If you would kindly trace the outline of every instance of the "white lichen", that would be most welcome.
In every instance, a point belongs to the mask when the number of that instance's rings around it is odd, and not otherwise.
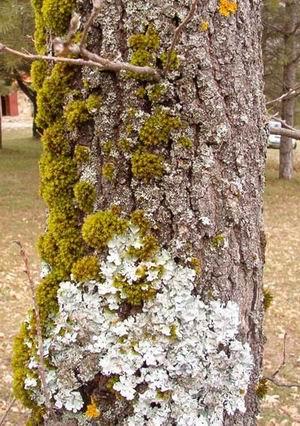
[[[131,226],[126,235],[116,237],[109,242],[106,260],[101,264],[102,282],[91,281],[82,284],[73,281],[61,283],[58,293],[59,311],[45,348],[49,362],[53,367],[47,374],[48,386],[57,408],[62,408],[75,413],[83,408],[83,400],[79,390],[82,384],[93,379],[96,374],[118,377],[112,388],[133,405],[134,414],[124,421],[124,425],[171,425],[175,420],[177,425],[222,425],[224,412],[232,415],[237,410],[245,412],[244,396],[246,392],[253,363],[249,345],[238,340],[239,324],[239,309],[237,304],[231,301],[226,304],[216,300],[205,305],[196,293],[194,283],[196,274],[193,269],[176,264],[168,251],[162,250],[150,261],[141,261],[128,253],[129,247],[142,248],[142,241],[138,227]],[[120,306],[127,298],[126,292],[114,285],[116,277],[122,277],[131,288],[140,285],[141,270],[144,282],[141,288],[146,293],[149,286],[157,292],[151,299],[146,297],[138,312],[125,318],[119,315]],[[28,378],[25,387],[31,389],[39,402],[38,382]],[[31,360],[29,367],[36,371],[36,364]],[[93,360],[92,369],[88,359],[92,354]],[[139,385],[144,389],[139,393]],[[72,372],[77,371],[76,377]]]

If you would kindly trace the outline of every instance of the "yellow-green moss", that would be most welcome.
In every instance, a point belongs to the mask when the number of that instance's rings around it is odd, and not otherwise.
[[[34,90],[38,91],[42,86],[47,75],[48,67],[46,61],[41,60],[37,60],[32,63],[31,68],[31,74],[32,86]]]
[[[103,178],[104,176],[106,180],[111,181],[113,180],[115,172],[115,167],[113,163],[109,162],[108,163],[104,163],[102,167],[102,172]]]
[[[172,116],[169,112],[159,106],[150,117],[146,119],[140,131],[139,136],[141,140],[147,145],[153,145],[155,146],[163,143],[167,143],[170,137],[171,132],[178,129],[182,126],[180,118]]]
[[[162,62],[164,67],[168,66],[168,69],[171,70],[176,70],[178,69],[180,65],[180,61],[176,51],[173,50],[171,53],[167,51],[163,52],[160,56],[160,58]]]
[[[40,162],[41,184],[41,194],[43,198],[49,206],[60,204],[62,207],[68,200],[68,198],[73,196],[73,188],[78,178],[76,164],[74,160],[68,157],[62,157],[56,158],[47,153],[44,153],[41,158]]]
[[[119,382],[119,376],[115,375],[114,375],[110,377],[106,383],[106,385],[105,385],[107,390],[111,392],[114,391],[113,386],[117,383]]]
[[[256,395],[257,395],[259,399],[263,399],[266,395],[268,392],[268,390],[267,379],[264,378],[259,381],[259,382],[256,389]]]
[[[75,148],[74,153],[74,159],[78,165],[84,164],[85,163],[89,161],[90,155],[90,149],[87,147],[81,145],[77,145]]]
[[[45,335],[46,331],[49,326],[52,325],[53,316],[58,312],[57,292],[60,282],[67,276],[56,272],[52,272],[42,279],[36,290],[36,300],[38,304],[42,330]]]
[[[193,147],[193,143],[191,139],[187,137],[183,136],[178,139],[179,146],[180,144],[183,148],[190,149]]]
[[[45,415],[45,411],[42,407],[36,406],[38,407],[33,408],[31,412],[30,417],[27,421],[26,426],[40,426],[44,424],[44,420],[43,416]]]
[[[46,78],[41,89],[38,92],[37,99],[38,113],[36,118],[36,122],[39,127],[44,128],[48,127],[61,117],[64,99],[69,90],[69,85],[74,72],[65,64],[58,63],[54,66],[50,76]]]
[[[86,102],[86,107],[89,113],[93,113],[97,111],[100,107],[102,103],[102,99],[99,95],[95,95],[93,94],[89,96],[85,102]]]
[[[149,281],[142,279],[134,283],[128,283],[125,278],[121,276],[117,276],[114,280],[113,284],[116,288],[120,290],[124,298],[124,295],[127,302],[134,306],[138,306],[142,305],[144,301],[154,299],[157,293],[156,289],[152,287],[151,283]]]
[[[146,261],[150,260],[156,255],[159,250],[159,244],[157,238],[153,236],[154,235],[148,233],[142,238],[142,242],[143,246],[142,247],[138,249],[134,247],[129,247],[127,254],[130,256],[136,257],[137,258],[141,261]]]
[[[265,288],[264,290],[263,288],[263,304],[265,311],[270,307],[273,301],[273,295],[269,289]]]
[[[66,33],[69,27],[72,12],[76,3],[75,0],[43,0],[42,10],[45,26],[47,29],[52,31],[57,37]]]
[[[162,97],[166,94],[166,88],[164,85],[160,84],[156,84],[154,85],[148,86],[146,90],[149,100],[154,103],[157,102],[161,101]]]
[[[133,176],[138,179],[143,180],[147,182],[154,178],[159,178],[163,176],[164,170],[164,165],[163,156],[152,153],[143,151],[138,151],[133,154],[131,159],[132,169]]]
[[[65,109],[64,116],[69,129],[73,130],[74,129],[79,125],[89,120],[90,116],[87,108],[86,101],[82,100],[74,100],[70,102],[69,102],[66,107]]]
[[[59,156],[67,156],[71,154],[71,147],[70,143],[67,138],[65,132],[63,121],[57,121],[52,125],[48,128],[44,132],[41,140],[45,151],[50,152]]]
[[[138,227],[140,231],[140,233],[144,236],[146,235],[150,228],[150,224],[146,218],[143,210],[137,210],[133,211],[130,217],[131,219],[131,223]]]
[[[218,249],[224,246],[225,241],[225,237],[221,234],[219,234],[212,238],[211,242],[212,246],[216,249]]]
[[[177,328],[176,324],[172,324],[170,327],[170,336],[172,340],[177,340],[178,337],[177,332],[178,331]]]
[[[74,194],[76,202],[79,208],[83,211],[87,213],[88,213],[92,212],[93,208],[96,198],[96,191],[94,187],[90,182],[86,181],[80,181],[75,184],[74,189]]]
[[[100,250],[104,249],[108,241],[114,237],[125,233],[128,227],[128,222],[124,219],[121,218],[115,213],[111,210],[107,210],[105,211],[101,211],[88,216],[85,220],[82,229],[82,234],[84,239],[88,245],[92,247]]]
[[[97,257],[93,256],[84,256],[84,257],[80,259],[73,265],[72,269],[72,273],[74,277],[74,279],[80,282],[84,282],[90,280],[95,280],[99,279],[100,272],[99,267],[99,263]]]
[[[197,258],[193,257],[190,262],[192,267],[195,271],[198,274],[196,275],[200,275],[201,273],[201,269],[202,269],[201,265],[201,261]]]
[[[34,39],[35,47],[38,53],[41,54],[45,54],[46,52],[46,47],[45,49],[46,41],[46,33],[45,28],[44,21],[41,9],[42,9],[42,0],[31,0],[32,6],[34,11],[35,21],[35,28]]]

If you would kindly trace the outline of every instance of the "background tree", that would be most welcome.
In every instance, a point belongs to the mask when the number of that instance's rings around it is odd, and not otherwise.
[[[273,109],[273,113],[278,111],[282,120],[289,126],[294,127],[294,120],[296,100],[300,93],[297,87],[297,70],[300,59],[300,3],[296,0],[287,0],[283,2],[271,0],[266,0],[264,10],[264,36],[263,49],[265,68],[266,94],[269,100],[278,99],[281,95],[289,93],[289,96],[270,105]],[[293,172],[293,149],[291,137],[281,136],[279,177],[285,179],[291,179]]]
[[[24,51],[33,52],[33,42],[32,37],[34,29],[33,11],[31,5],[30,0],[2,0],[0,6],[0,38],[4,43],[13,48],[19,49]],[[1,79],[6,81],[10,85],[15,81],[18,85],[19,89],[27,96],[33,105],[34,118],[36,114],[36,92],[26,80],[30,74],[30,62],[25,61],[21,58],[14,55],[9,54],[0,56],[0,73]],[[37,128],[33,122],[33,134],[37,137]]]
[[[241,0],[238,4],[229,0],[183,2],[144,0],[82,2],[78,1],[34,0],[36,23],[35,43],[40,54],[47,53],[47,45],[59,55],[53,67],[40,60],[33,65],[34,86],[39,88],[37,124],[45,129],[42,140],[44,151],[41,161],[41,191],[49,209],[47,232],[39,240],[40,255],[46,264],[43,278],[37,289],[35,314],[31,312],[16,340],[14,352],[14,392],[32,411],[31,424],[87,424],[115,425],[160,424],[254,425],[258,409],[257,391],[262,359],[262,329],[263,307],[262,276],[264,245],[262,225],[262,197],[266,134],[263,128],[264,105],[260,43],[260,1]]]

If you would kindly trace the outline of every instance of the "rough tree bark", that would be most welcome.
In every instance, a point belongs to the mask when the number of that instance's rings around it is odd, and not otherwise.
[[[297,11],[298,7],[298,2],[295,0],[286,0],[285,5],[285,31],[283,39],[284,41],[284,55],[283,78],[283,93],[285,93],[292,89],[296,84],[296,78],[297,66],[299,58],[297,58],[297,43],[295,31],[298,23],[298,15]],[[290,180],[293,175],[293,148],[292,139],[288,137],[281,136],[280,155],[279,178]],[[282,100],[281,111],[281,117],[288,125],[293,126],[294,124],[294,115],[296,98],[294,97]]]
[[[45,152],[41,162],[42,193],[49,206],[48,232],[40,241],[41,255],[51,269],[38,288],[37,296],[45,341],[45,356],[54,369],[47,373],[52,406],[57,424],[242,425],[255,425],[258,412],[257,388],[261,371],[263,339],[262,329],[263,311],[262,276],[264,257],[262,198],[266,142],[264,123],[265,106],[262,87],[260,0],[242,0],[237,4],[228,0],[197,2],[193,16],[179,32],[191,8],[191,1],[127,0],[103,0],[101,9],[88,34],[86,47],[92,52],[142,65],[156,67],[162,75],[158,83],[137,74],[102,72],[96,69],[56,65],[40,86],[38,97],[38,124],[48,128],[43,137]],[[95,353],[82,352],[84,345],[91,344],[91,328],[81,304],[87,294],[91,297],[91,277],[101,281],[95,260],[101,262],[102,279],[108,285],[109,269],[119,261],[124,275],[124,258],[114,251],[120,242],[113,236],[127,233],[128,225],[138,227],[141,240],[130,251],[137,268],[135,278],[128,283],[120,272],[114,279],[114,287],[121,292],[111,296],[109,309],[116,310],[115,324],[132,322],[131,327],[115,343],[115,354],[127,354],[118,347],[127,343],[139,320],[144,344],[151,333],[142,321],[155,308],[157,301],[169,292],[153,318],[175,299],[183,284],[175,281],[182,272],[194,282],[187,298],[192,298],[190,312],[200,299],[205,305],[195,311],[194,336],[200,324],[199,310],[215,307],[207,333],[228,327],[225,311],[239,307],[238,334],[225,342],[213,339],[212,345],[219,343],[207,371],[197,385],[198,371],[186,372],[211,359],[206,346],[202,361],[188,360],[194,350],[188,335],[179,350],[186,320],[182,318],[168,325],[165,351],[180,353],[185,346],[188,352],[170,368],[167,374],[173,385],[149,385],[145,371],[161,372],[160,354],[156,346],[161,337],[159,333],[146,342],[157,349],[154,360],[149,356],[131,377],[134,385],[114,367],[103,365],[104,355],[98,359],[102,342]],[[35,327],[26,325],[15,343],[15,392],[39,419],[35,424],[42,424],[43,402],[36,388],[38,380],[31,377],[34,366],[31,355],[24,356],[27,342]],[[212,367],[218,357],[233,359],[233,343],[250,344],[253,363],[249,380],[220,400],[222,408],[215,406],[216,380],[221,386],[230,367]],[[171,288],[150,280],[150,269],[155,276],[158,254],[163,249],[174,275]],[[42,14],[55,20],[47,28],[57,36],[62,36],[62,16],[45,1],[36,4],[36,19]],[[91,13],[92,3],[79,0],[75,4],[83,26]],[[154,395],[145,405],[144,418],[134,414],[136,398],[146,398],[152,387]],[[240,347],[241,357],[231,366],[247,376],[246,346]],[[131,340],[132,356],[140,357],[141,341]],[[66,402],[63,384],[73,391],[74,400]],[[69,337],[73,323],[76,337],[64,347],[63,340]],[[192,390],[181,399],[180,392],[194,382]],[[167,282],[165,268],[159,263],[160,276]],[[182,368],[176,382],[172,375],[179,364]],[[170,47],[177,28],[178,36],[172,53]],[[93,286],[94,301],[102,287]],[[70,303],[78,304],[71,316]],[[64,324],[64,332],[59,332],[59,323]],[[184,412],[184,397],[189,411]],[[149,322],[150,330],[158,325]],[[55,299],[58,290],[60,306]],[[106,327],[98,324],[98,332]],[[232,376],[229,388],[236,381]],[[214,318],[218,311],[221,321]],[[107,243],[111,254],[107,258]],[[61,85],[69,84],[69,91]],[[95,318],[100,313],[95,307]],[[245,398],[245,413],[242,406]]]

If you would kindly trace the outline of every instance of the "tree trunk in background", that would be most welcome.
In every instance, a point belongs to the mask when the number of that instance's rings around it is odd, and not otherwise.
[[[42,191],[49,207],[48,232],[42,241],[41,255],[51,267],[51,278],[39,285],[38,294],[42,319],[51,303],[45,299],[59,288],[59,311],[55,310],[57,325],[67,315],[74,315],[64,327],[82,326],[77,338],[63,345],[69,334],[64,332],[57,335],[46,327],[46,337],[50,337],[49,363],[54,367],[49,387],[59,424],[81,424],[82,415],[100,425],[123,425],[152,424],[153,416],[160,425],[255,425],[258,408],[256,390],[261,371],[263,340],[262,326],[263,316],[262,276],[264,257],[262,198],[266,143],[264,124],[265,107],[262,80],[260,0],[242,0],[237,3],[210,0],[199,3],[194,16],[184,29],[170,57],[169,66],[158,85],[135,75],[118,75],[87,68],[75,68],[72,77],[65,67],[57,79],[59,67],[55,67],[38,94],[38,123],[48,127],[43,137],[45,152],[41,166]],[[149,64],[164,69],[175,30],[189,13],[190,1],[156,0],[104,0],[101,11],[89,33],[87,48],[96,53],[131,61],[138,65]],[[171,287],[160,287],[154,299],[148,284],[135,278],[134,284],[125,282],[124,271],[114,276],[114,285],[120,292],[114,322],[128,329],[104,350],[113,351],[110,363],[100,346],[114,331],[114,324],[105,335],[91,339],[91,326],[81,305],[84,297],[89,294],[88,304],[105,297],[89,293],[91,284],[61,283],[70,279],[70,271],[78,281],[84,281],[85,254],[100,259],[104,276],[120,261],[118,268],[125,268],[124,259],[117,251],[119,240],[110,238],[125,231],[125,217],[138,226],[139,232],[147,227],[137,212],[143,212],[152,234],[142,234],[142,246],[130,247],[142,281],[151,272],[150,260],[155,274],[158,260],[155,256],[155,237],[161,250],[167,250],[167,267],[175,271]],[[175,352],[182,355],[164,377],[163,364],[158,345],[162,336],[155,329],[164,325],[155,320],[160,311],[165,315],[166,304],[175,302],[195,269],[197,274],[182,303],[190,299],[191,307],[184,312],[195,316],[192,335],[183,338],[189,319],[183,318],[170,324],[166,318],[165,358]],[[192,352],[203,339],[192,341],[203,321],[197,316],[202,308],[193,309],[200,300],[213,312],[206,333],[217,332],[219,326],[229,334],[235,307],[239,307],[238,335],[231,337],[225,344],[217,334],[206,348]],[[127,350],[121,348],[129,339],[132,345],[129,357],[140,357],[142,340],[148,356],[134,374],[118,372],[113,357],[127,357]],[[85,184],[96,189],[94,212],[88,215],[88,197],[81,197],[78,190]],[[228,386],[236,388],[219,402],[214,401],[222,392],[215,389],[224,384],[231,369],[235,371]],[[91,160],[78,163],[79,182],[75,178],[72,164],[88,148]],[[91,11],[90,2],[77,1],[78,11],[85,23]],[[242,350],[239,342],[250,344],[253,363],[249,380],[245,379],[249,366],[246,360],[246,346]],[[60,35],[62,16],[57,14],[57,22],[51,23],[52,35]],[[201,381],[196,370],[211,357],[211,364]],[[82,223],[84,243],[77,254],[78,235]],[[101,96],[100,108],[86,106],[96,96]],[[87,341],[92,348],[99,337],[98,352],[88,354]],[[67,392],[64,386],[73,392],[74,401],[65,402]],[[236,409],[241,402],[245,398],[246,407],[244,414]],[[241,352],[231,367],[222,365],[233,357]],[[136,405],[144,399],[144,412],[139,414]],[[63,130],[70,146],[56,136]],[[35,384],[25,380],[22,388],[34,389]],[[111,295],[109,310],[114,310],[115,295]],[[62,312],[75,303],[74,314]],[[60,86],[67,81],[71,89],[68,93]],[[221,342],[211,356],[209,346]],[[175,381],[174,372],[180,363],[181,369]],[[106,329],[98,324],[93,333]],[[138,320],[142,331],[140,336],[136,330]],[[184,391],[191,383],[191,396]],[[172,378],[173,388],[164,383]],[[202,362],[196,357],[204,350]],[[183,270],[186,282],[179,281]],[[161,265],[160,273],[165,277],[165,268]],[[75,292],[67,301],[67,291]],[[42,12],[37,6],[36,17]],[[108,239],[110,254],[107,258]]]
[[[1,96],[0,99],[0,149],[2,149],[2,107]]]
[[[296,55],[296,42],[295,29],[298,21],[297,8],[297,0],[286,0],[285,7],[285,24],[284,47],[283,87],[283,93],[287,93],[291,89],[295,87],[296,81],[297,64]],[[280,153],[279,178],[290,180],[293,175],[293,146],[292,139],[287,137],[281,136]],[[281,118],[289,125],[293,127],[294,123],[295,98],[291,97],[282,101],[281,114]]]

